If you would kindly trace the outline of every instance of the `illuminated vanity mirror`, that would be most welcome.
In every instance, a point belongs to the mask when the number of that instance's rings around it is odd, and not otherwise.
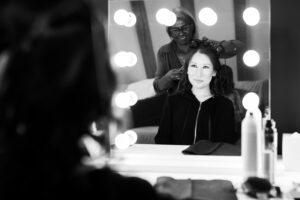
[[[242,98],[248,91],[256,92],[260,98],[260,107],[263,112],[269,105],[270,101],[269,97],[270,57],[270,4],[269,0],[135,0],[131,1],[125,0],[108,0],[108,37],[109,41],[112,65],[118,76],[120,92],[133,91],[139,100],[151,97],[155,94],[152,83],[155,75],[158,49],[171,41],[166,31],[166,26],[159,22],[159,16],[158,11],[163,8],[168,11],[178,7],[183,7],[191,13],[196,21],[199,39],[206,37],[210,39],[219,41],[236,39],[244,43],[244,50],[236,56],[226,59],[220,59],[221,63],[225,63],[232,68],[234,75],[235,87],[240,89]],[[151,139],[157,130],[157,126],[149,126],[145,127],[131,127],[138,132],[138,143],[152,143]],[[208,18],[202,15],[203,9],[208,11]],[[167,15],[163,16],[162,21],[166,21]]]

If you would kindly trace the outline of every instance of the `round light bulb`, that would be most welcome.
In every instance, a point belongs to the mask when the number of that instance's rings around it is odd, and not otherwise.
[[[128,91],[126,92],[130,100],[129,103],[130,106],[132,106],[137,103],[138,99],[137,94],[135,92],[131,91]]]
[[[135,65],[136,65],[137,61],[137,57],[135,53],[131,52],[119,51],[121,52],[116,53],[113,57],[113,61],[116,66],[121,67],[131,67]]]
[[[250,7],[246,9],[245,9],[243,13],[243,19],[247,25],[252,26],[257,25],[260,20],[260,15],[259,11],[255,8],[254,7]]]
[[[129,137],[130,145],[132,145],[136,143],[137,141],[138,136],[137,136],[136,132],[135,132],[132,130],[128,130],[125,132],[123,133],[125,134]]]
[[[125,25],[127,23],[128,19],[128,12],[124,9],[121,9],[117,10],[114,14],[114,19],[115,23],[117,23],[119,25]]]
[[[137,57],[135,53],[131,52],[127,52],[127,56],[126,54],[127,58],[126,65],[129,67],[131,67],[135,65],[136,65],[137,61]]]
[[[257,66],[260,61],[260,57],[257,51],[253,50],[249,50],[245,52],[243,56],[243,60],[245,64],[249,67],[253,67]]]
[[[130,139],[128,135],[126,134],[118,134],[115,138],[115,146],[119,149],[125,149],[129,147],[130,145]]]
[[[127,65],[127,58],[128,60],[127,55],[128,57],[127,52],[123,51],[119,51],[121,52],[116,53],[113,58],[113,60],[116,66],[121,67],[126,67]]]
[[[259,97],[256,93],[252,92],[250,92],[246,94],[243,98],[242,103],[245,109],[250,110],[254,110],[258,109],[259,101]]]
[[[127,19],[125,24],[123,24],[127,27],[131,27],[135,25],[137,20],[135,14],[131,12],[128,12],[127,15]]]
[[[126,108],[130,106],[130,102],[131,100],[129,95],[125,92],[121,92],[117,94],[116,93],[115,100],[115,104],[120,108]]]
[[[164,8],[159,9],[156,13],[156,18],[157,22],[163,25],[167,26],[171,26],[175,24],[177,19],[177,18],[174,12],[170,11],[171,10]]]
[[[215,11],[212,9],[208,7],[201,9],[199,12],[198,16],[200,21],[204,24],[208,26],[212,26],[217,23],[218,17]]]

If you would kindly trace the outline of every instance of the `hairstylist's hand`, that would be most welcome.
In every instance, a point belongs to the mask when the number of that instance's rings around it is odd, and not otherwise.
[[[165,76],[172,80],[177,80],[181,79],[182,75],[183,77],[183,72],[182,68],[178,68],[180,69],[171,69],[170,72],[169,70]]]
[[[186,179],[182,180],[178,180],[170,177],[158,177],[156,182],[155,187],[156,191],[161,194],[166,195],[172,196],[173,198],[180,199],[190,198],[192,195],[192,184],[191,180]]]

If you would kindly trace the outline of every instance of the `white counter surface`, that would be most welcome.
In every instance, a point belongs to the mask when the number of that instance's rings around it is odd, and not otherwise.
[[[136,176],[143,178],[154,184],[158,176],[168,176],[179,179],[221,179],[230,180],[236,188],[239,188],[243,181],[242,174],[242,161],[241,156],[213,156],[191,155],[185,155],[181,153],[183,149],[187,148],[189,146],[181,145],[162,145],[140,144],[136,144],[124,150],[116,149],[112,149],[111,156],[110,166],[123,175]],[[279,185],[283,191],[289,191],[292,186],[293,182],[300,183],[300,171],[294,172],[285,170],[282,160],[279,158],[276,164],[276,185]],[[238,199],[244,199],[240,195]]]

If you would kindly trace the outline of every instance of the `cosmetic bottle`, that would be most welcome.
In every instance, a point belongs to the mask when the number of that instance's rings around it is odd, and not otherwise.
[[[263,159],[262,177],[268,179],[273,185],[275,182],[275,172],[277,157],[277,129],[276,129],[274,120],[270,119],[269,119],[265,121],[264,130],[264,140]]]
[[[258,110],[248,110],[242,122],[242,128],[241,132],[242,142],[242,166],[243,176],[245,180],[249,177],[254,176],[258,176],[258,172],[261,152],[260,137],[261,139],[261,126],[262,128],[261,121],[261,112]]]
[[[259,103],[259,98],[256,93],[250,92],[244,96],[242,101],[243,105],[247,110],[246,114],[242,122],[241,127],[242,149],[241,147],[242,153],[241,151],[242,157],[242,173],[245,180],[252,176],[259,176],[259,172],[261,171],[262,167],[262,157],[263,159],[262,153],[263,147],[262,149],[263,144],[262,123],[262,113],[258,107]]]

